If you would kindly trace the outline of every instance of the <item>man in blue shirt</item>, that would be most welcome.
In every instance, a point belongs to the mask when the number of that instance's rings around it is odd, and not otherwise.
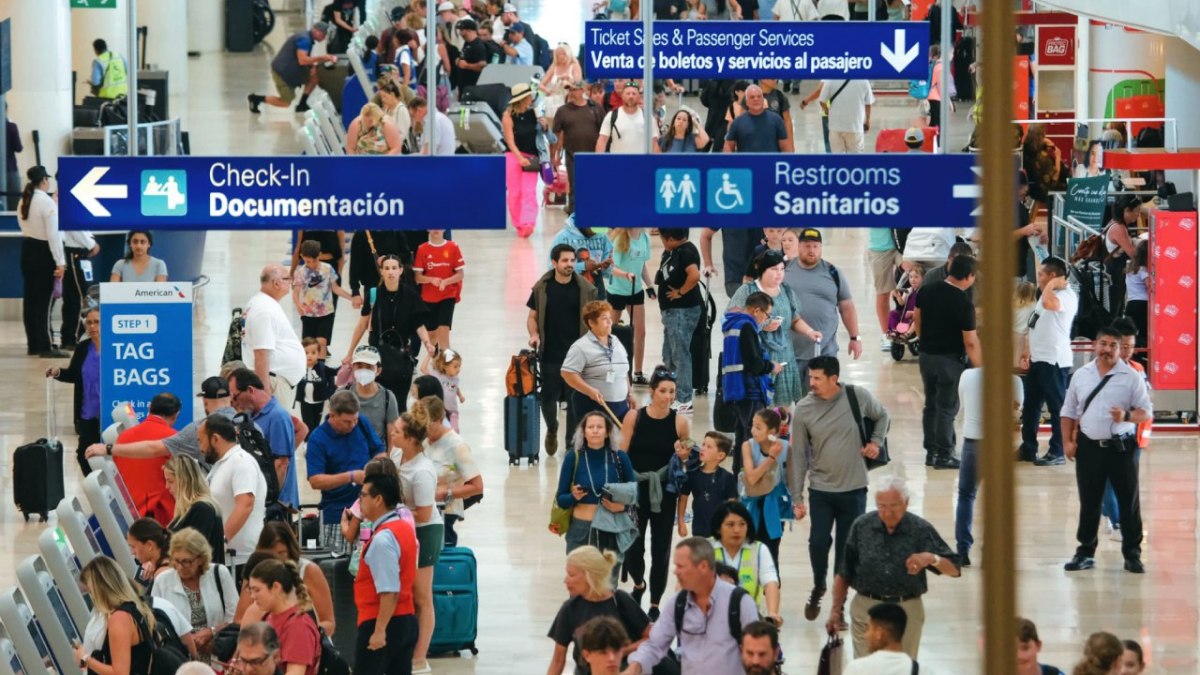
[[[293,461],[295,446],[295,428],[290,414],[275,397],[265,391],[261,380],[255,372],[247,368],[232,371],[228,379],[231,401],[235,409],[248,415],[262,433],[274,458],[274,463],[279,487],[279,503],[290,510],[296,510],[299,506],[298,484],[295,465]]]
[[[320,504],[322,519],[322,544],[335,554],[345,553],[346,542],[341,533],[340,524],[344,510],[350,507],[359,496],[360,488],[365,479],[363,468],[371,458],[386,452],[386,448],[368,422],[360,422],[358,401],[352,392],[343,390],[332,395],[329,400],[329,413],[327,419],[310,434],[307,444],[307,464],[310,487],[321,492]]]
[[[533,65],[534,53],[533,46],[526,38],[526,29],[524,24],[518,21],[510,25],[505,32],[505,42],[504,49],[509,58],[508,62],[519,65]]]
[[[317,21],[310,30],[296,33],[288,38],[278,51],[271,64],[271,72],[278,96],[252,94],[247,95],[250,111],[256,114],[260,113],[260,105],[264,103],[273,107],[288,108],[295,99],[295,88],[303,87],[303,93],[295,112],[300,113],[308,110],[307,100],[309,95],[319,84],[315,67],[322,63],[336,63],[338,59],[337,55],[328,54],[315,57],[311,55],[314,44],[325,40],[329,30],[328,23]]]

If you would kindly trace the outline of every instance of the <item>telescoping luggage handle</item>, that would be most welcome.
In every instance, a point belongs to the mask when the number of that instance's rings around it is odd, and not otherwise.
[[[47,426],[46,435],[47,441],[52,445],[58,441],[57,432],[57,425],[56,402],[53,387],[56,379],[47,377],[45,380],[46,384],[46,408],[47,412],[46,421]]]

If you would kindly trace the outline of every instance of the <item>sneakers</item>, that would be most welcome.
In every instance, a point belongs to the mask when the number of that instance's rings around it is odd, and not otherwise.
[[[632,382],[635,385],[647,386],[649,382],[642,372],[637,372],[633,375]]]
[[[545,450],[548,456],[554,456],[558,449],[557,430],[552,430],[548,429],[545,434],[544,441]]]
[[[1121,530],[1118,525],[1115,527],[1111,527],[1110,536],[1110,540],[1117,542],[1123,542],[1123,535]]]
[[[1055,455],[1047,454],[1034,460],[1034,465],[1039,467],[1044,466],[1056,466],[1065,465],[1066,461],[1064,456],[1060,455]]]
[[[952,455],[946,455],[934,458],[932,466],[935,470],[944,470],[959,469],[961,464],[960,460],[956,457]]]
[[[686,403],[680,403],[676,408],[677,415],[678,414],[691,416],[694,412],[694,407],[692,402],[688,402]]]
[[[890,352],[892,347],[892,342],[886,335],[882,335],[880,339],[880,348],[882,352]]]
[[[1069,572],[1090,570],[1095,567],[1095,562],[1094,558],[1076,554],[1069,562],[1064,565],[1064,570]]]
[[[821,599],[826,592],[826,588],[821,586],[817,586],[812,589],[809,599],[804,607],[804,615],[807,621],[815,621],[820,614],[820,603]]]
[[[427,660],[425,664],[419,667],[413,664],[411,671],[412,675],[428,675],[432,673],[432,669]]]
[[[259,106],[263,101],[264,97],[252,93],[247,95],[247,99],[250,111],[255,114],[259,114],[261,111]]]

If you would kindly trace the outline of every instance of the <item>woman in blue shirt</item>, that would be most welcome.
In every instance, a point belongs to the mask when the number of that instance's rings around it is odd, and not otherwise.
[[[672,119],[668,131],[659,138],[660,150],[664,153],[692,153],[701,152],[709,143],[709,137],[696,114],[686,108],[682,108],[676,112]]]
[[[624,310],[628,307],[634,334],[634,345],[633,354],[635,369],[632,382],[643,386],[649,383],[642,372],[646,332],[644,307],[646,294],[653,300],[657,297],[647,263],[650,258],[651,243],[648,233],[642,228],[615,228],[608,234],[613,243],[611,278],[606,281],[608,300],[613,309],[612,315],[614,325],[620,322]]]
[[[567,553],[590,542],[592,521],[599,506],[617,514],[625,510],[625,506],[613,502],[601,496],[606,484],[635,481],[635,475],[629,456],[617,449],[614,423],[603,413],[593,411],[584,415],[574,438],[575,450],[564,459],[560,473],[556,495],[557,504],[562,508],[572,508],[572,523],[565,536]]]

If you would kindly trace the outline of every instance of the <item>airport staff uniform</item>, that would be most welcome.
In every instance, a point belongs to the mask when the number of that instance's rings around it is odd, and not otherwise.
[[[86,231],[70,231],[62,234],[66,267],[64,274],[63,287],[62,325],[60,333],[61,344],[64,349],[73,348],[79,335],[80,314],[83,296],[94,282],[93,263],[89,259],[97,244],[93,235]]]
[[[58,207],[52,197],[41,189],[35,189],[31,199],[28,217],[19,219],[19,226],[22,234],[21,267],[24,284],[23,318],[28,350],[29,355],[51,352],[52,348],[50,320],[50,307],[54,284],[54,272],[56,267],[65,267],[64,247],[58,227]]]

